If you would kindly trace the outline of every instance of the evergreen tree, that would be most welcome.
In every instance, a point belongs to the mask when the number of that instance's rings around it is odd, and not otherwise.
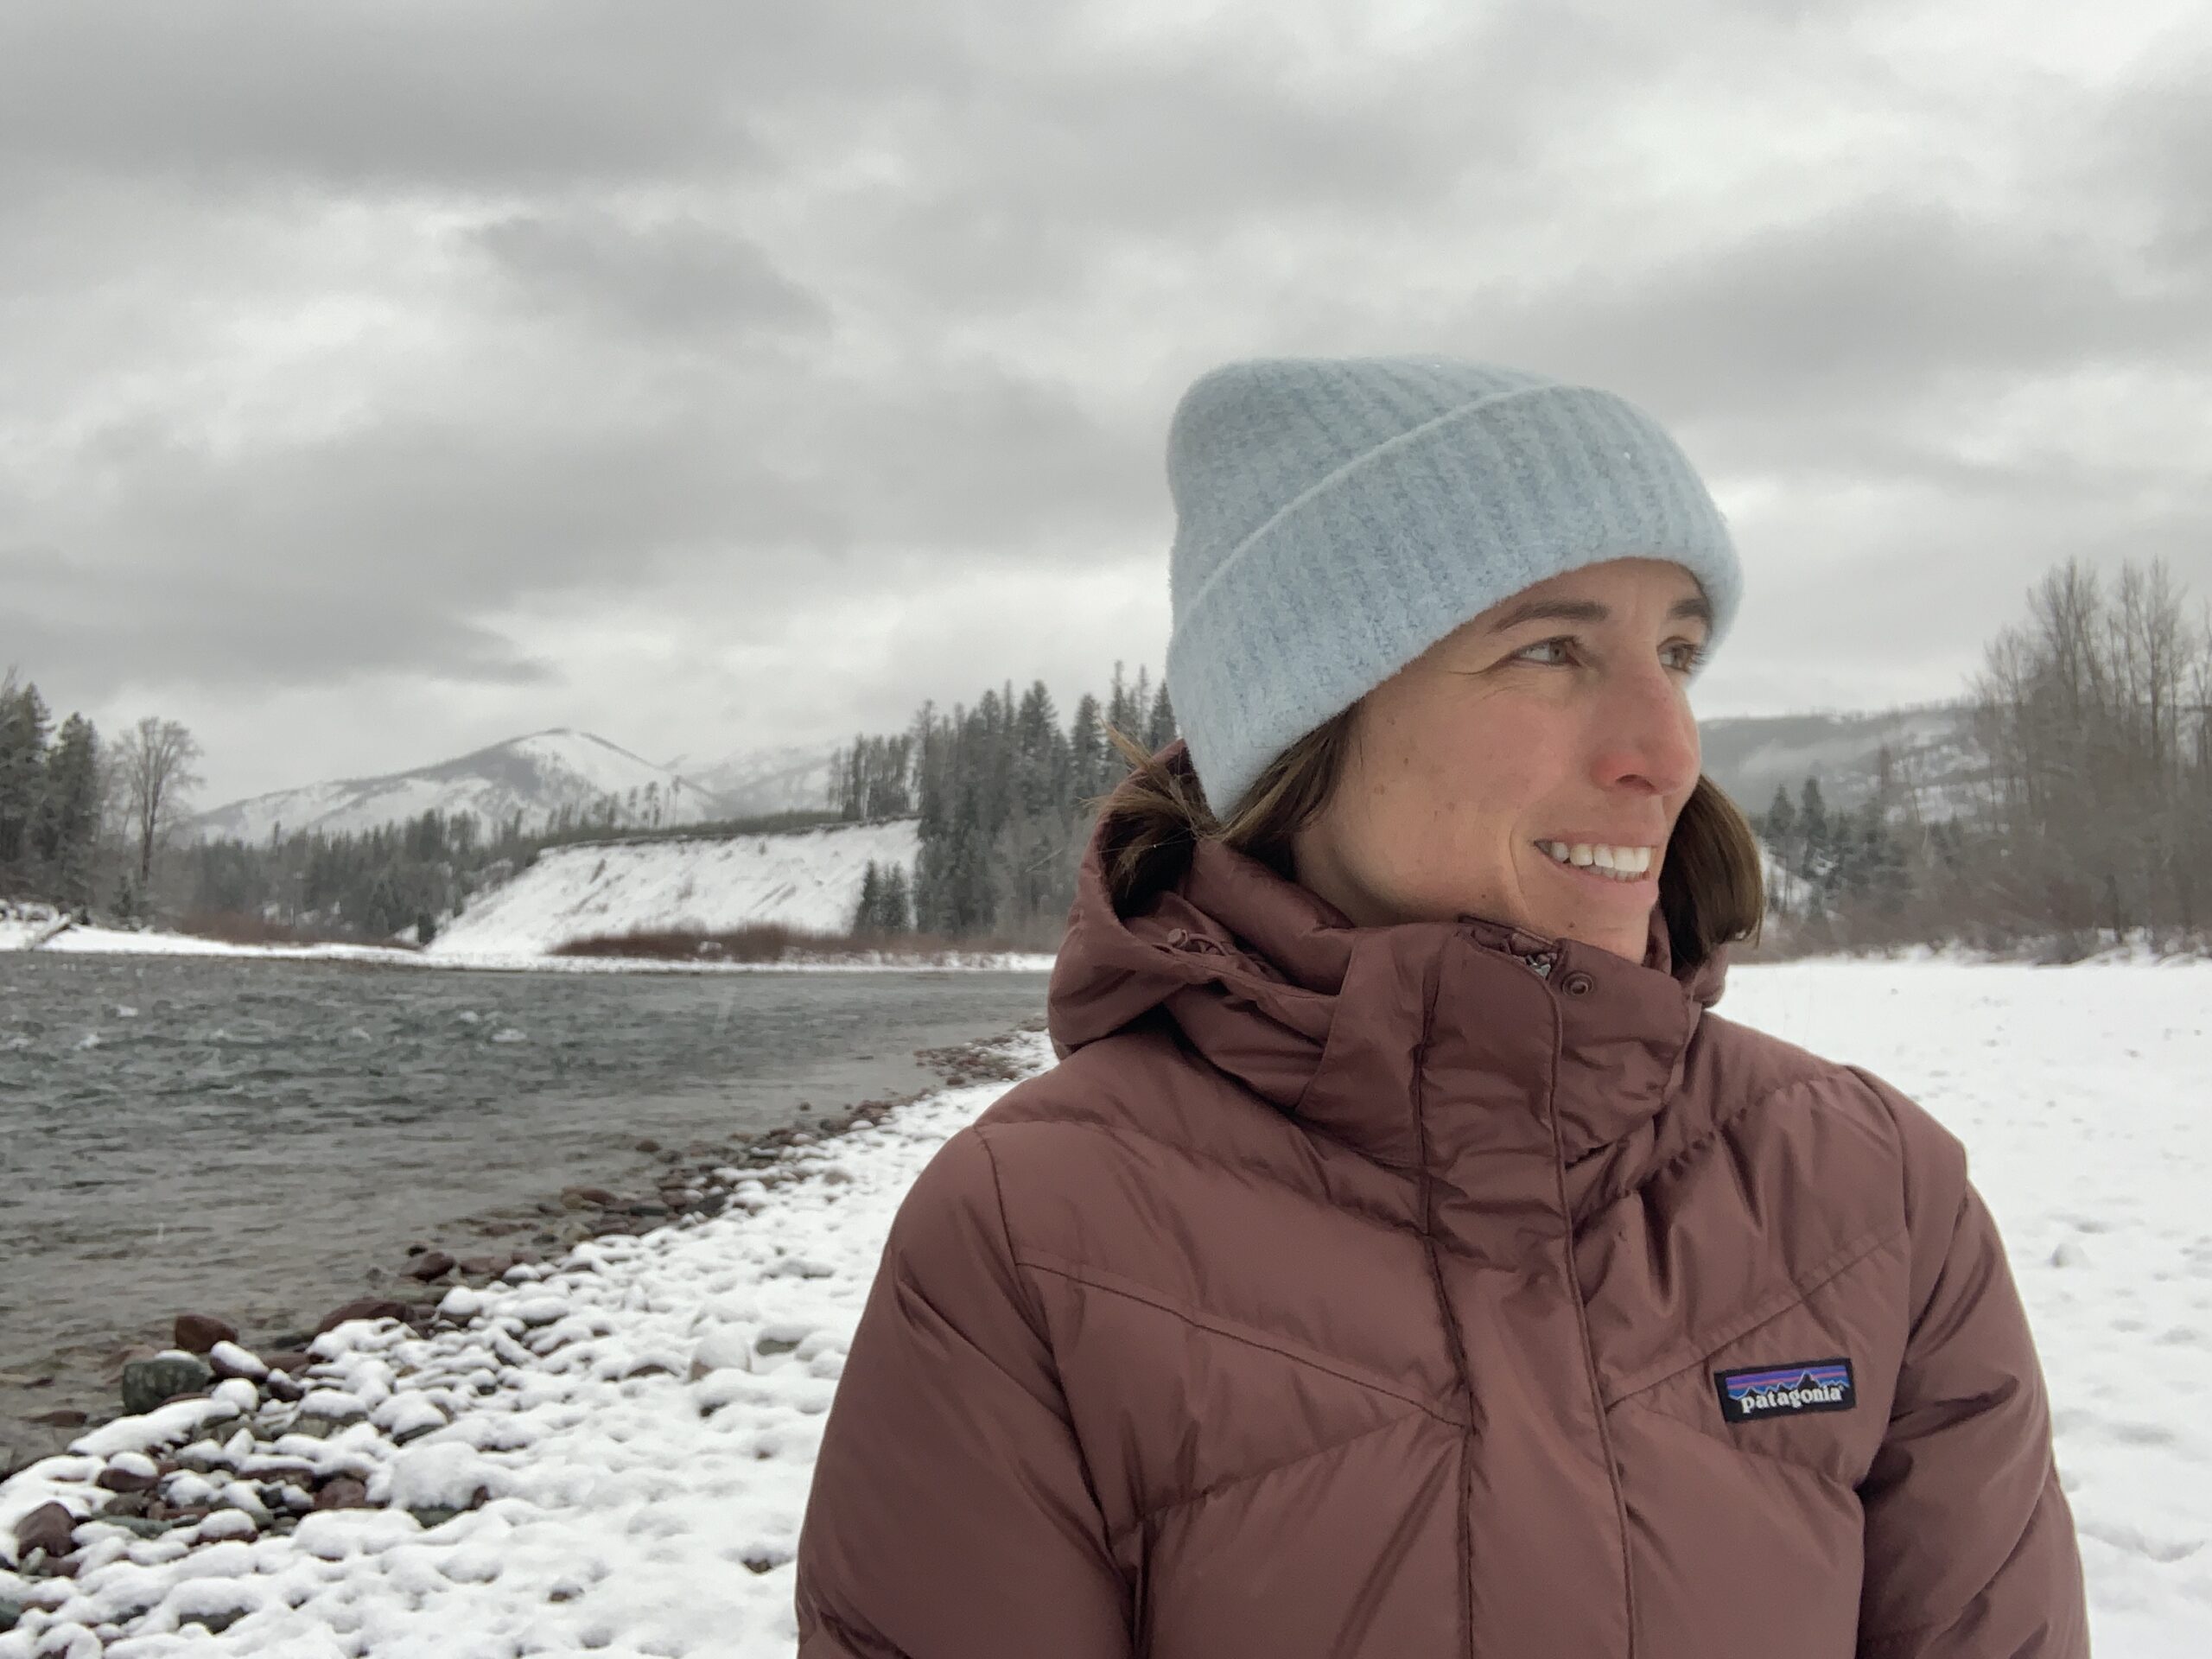
[[[1808,776],[1803,783],[1798,815],[1799,856],[1797,873],[1809,883],[1818,886],[1825,882],[1831,858],[1831,838],[1827,810],[1817,778]]]
[[[1114,668],[1105,713],[1106,724],[1111,729],[1133,737],[1138,734],[1145,711],[1135,690],[1125,683],[1122,664],[1117,661]]]
[[[1911,882],[1904,848],[1878,797],[1869,803],[1861,831],[1860,877],[1864,894],[1885,914],[1899,914],[1910,896]]]
[[[956,705],[948,715],[926,703],[901,740],[891,772],[911,779],[919,843],[908,891],[913,927],[955,939],[989,933],[1049,941],[1072,903],[1076,870],[1098,799],[1119,779],[1122,763],[1109,741],[1109,727],[1160,747],[1174,736],[1173,703],[1143,669],[1133,682],[1118,664],[1106,699],[1085,693],[1064,728],[1048,688],[1035,682],[1017,696],[1011,685],[988,690],[972,707]],[[854,775],[854,756],[866,756],[887,740],[861,737],[838,758],[840,776]]]
[[[1096,696],[1086,692],[1078,701],[1070,731],[1071,789],[1074,800],[1079,804],[1102,797],[1110,786],[1111,751],[1103,736],[1101,706]]]
[[[1054,702],[1041,679],[1025,691],[1014,721],[1014,758],[1012,809],[1021,815],[1034,817],[1053,811],[1066,791],[1068,742],[1059,731]]]
[[[908,884],[904,866],[895,861],[881,864],[871,860],[867,866],[852,931],[861,938],[885,938],[909,931]]]
[[[1177,734],[1176,722],[1167,685],[1163,678],[1152,702],[1142,741],[1152,753],[1155,753],[1175,740]]]
[[[0,682],[0,885],[29,888],[33,883],[31,842],[44,794],[46,753],[51,716],[35,683],[18,684],[12,670]]]
[[[909,886],[906,866],[894,861],[887,868],[881,880],[880,905],[881,931],[887,935],[904,934],[911,929]]]
[[[1786,859],[1789,855],[1797,830],[1797,812],[1786,785],[1777,785],[1776,794],[1761,827],[1763,834],[1778,859]]]
[[[989,832],[985,824],[982,791],[972,784],[963,790],[954,815],[946,873],[946,895],[943,907],[947,931],[956,937],[972,936],[987,931],[995,920],[995,895],[989,853]]]
[[[80,715],[72,714],[63,723],[46,760],[35,849],[53,897],[66,907],[82,912],[93,902],[94,865],[100,829],[100,755],[96,728]]]
[[[876,861],[869,860],[866,867],[861,889],[851,931],[858,937],[873,937],[884,931],[883,917],[885,881],[882,869]]]
[[[1796,843],[1798,830],[1798,814],[1786,785],[1777,785],[1775,797],[1759,828],[1770,855],[1777,878],[1769,898],[1771,907],[1783,913],[1789,913],[1795,906],[1795,873],[1799,862]]]

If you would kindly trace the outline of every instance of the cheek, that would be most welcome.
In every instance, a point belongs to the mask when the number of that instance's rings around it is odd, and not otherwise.
[[[1497,861],[1527,825],[1530,807],[1554,791],[1564,744],[1543,721],[1524,718],[1525,712],[1492,705],[1455,721],[1424,723],[1418,732],[1378,721],[1380,743],[1366,765],[1358,834],[1369,849],[1407,870],[1437,868],[1465,873]]]

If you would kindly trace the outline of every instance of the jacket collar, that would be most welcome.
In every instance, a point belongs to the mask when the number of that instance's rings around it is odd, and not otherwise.
[[[1483,1173],[1540,1156],[1544,1173],[1618,1141],[1650,1122],[1672,1091],[1691,1033],[1725,983],[1725,955],[1677,976],[1656,908],[1643,962],[1482,918],[1359,928],[1310,891],[1218,843],[1198,842],[1182,878],[1132,917],[1116,912],[1103,873],[1116,833],[1109,819],[1094,833],[1049,994],[1049,1029],[1064,1054],[1160,1011],[1203,1058],[1307,1127],[1387,1166],[1437,1173],[1472,1192]]]

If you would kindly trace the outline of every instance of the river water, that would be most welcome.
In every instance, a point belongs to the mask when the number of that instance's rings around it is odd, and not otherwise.
[[[0,953],[0,1471],[63,1443],[71,1431],[31,1421],[58,1407],[112,1410],[112,1381],[126,1346],[165,1347],[175,1313],[192,1308],[230,1318],[250,1343],[312,1327],[333,1305],[389,1286],[414,1241],[464,1255],[487,1252],[486,1239],[548,1225],[531,1207],[575,1182],[646,1195],[658,1160],[636,1148],[642,1138],[675,1147],[830,1116],[858,1102],[923,1089],[936,1080],[914,1053],[997,1035],[1042,1014],[1046,976],[1039,973],[504,973],[222,957],[168,959]]]

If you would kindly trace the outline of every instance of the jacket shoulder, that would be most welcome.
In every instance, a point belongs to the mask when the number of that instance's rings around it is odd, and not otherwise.
[[[1052,1067],[1009,1089],[976,1121],[997,1149],[1088,1147],[1095,1155],[1103,1142],[1141,1141],[1211,1159],[1257,1155],[1282,1144],[1290,1126],[1283,1115],[1194,1054],[1162,1021],[1141,1021],[1075,1050]]]
[[[1307,1131],[1288,1113],[1194,1052],[1166,1022],[1142,1020],[1075,1050],[1051,1070],[1023,1081],[999,1098],[972,1126],[995,1159],[1016,1243],[1074,1255],[1146,1254],[1141,1241],[1155,1234],[1160,1205],[1179,1205],[1188,1213],[1212,1208],[1227,1194],[1242,1195],[1282,1226],[1324,1205],[1354,1222],[1403,1223],[1411,1185],[1403,1174]]]
[[[1962,1144],[1917,1103],[1865,1066],[1824,1057],[1781,1038],[1719,1016],[1707,1014],[1686,1058],[1682,1093],[1705,1103],[1716,1122],[1787,1105],[1851,1117],[1891,1145],[1898,1159],[1931,1168],[1964,1160]]]
[[[1895,1225],[1911,1237],[1917,1282],[1926,1262],[1946,1246],[1968,1187],[1967,1153],[1961,1141],[1916,1100],[1867,1067],[1821,1056],[1781,1038],[1709,1014],[1686,1062],[1684,1095],[1698,1102],[1707,1135],[1726,1135],[1738,1142],[1780,1140],[1816,1153],[1812,1161],[1831,1200],[1843,1200],[1851,1189],[1887,1211]]]

